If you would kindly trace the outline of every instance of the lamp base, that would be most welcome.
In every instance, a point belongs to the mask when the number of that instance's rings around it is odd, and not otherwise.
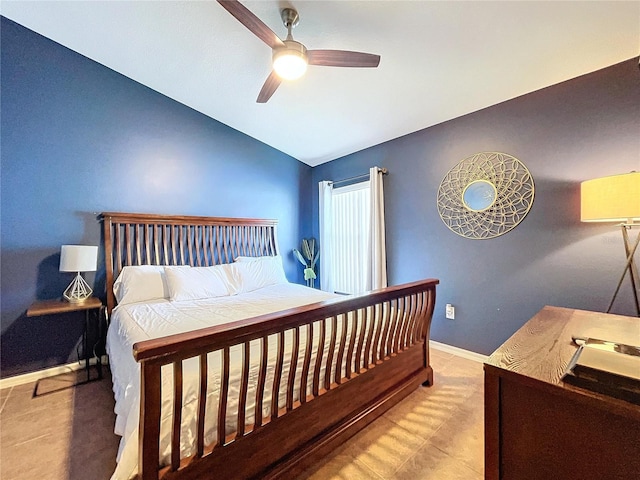
[[[93,292],[91,288],[83,278],[79,271],[74,279],[63,293],[63,298],[71,303],[81,303],[85,301],[90,298]]]

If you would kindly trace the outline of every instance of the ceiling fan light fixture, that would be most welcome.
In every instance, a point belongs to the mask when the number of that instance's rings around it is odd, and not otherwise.
[[[294,8],[288,7],[282,8],[280,12],[282,21],[287,30],[287,36],[284,41],[253,13],[238,0],[217,0],[225,9],[256,36],[272,49],[272,70],[264,83],[256,100],[257,103],[266,103],[284,80],[296,80],[306,73],[307,65],[337,67],[378,67],[381,56],[367,53],[341,50],[307,50],[303,44],[294,40],[292,34],[292,30],[299,22],[299,14]]]
[[[306,48],[301,43],[286,39],[284,48],[274,50],[273,55],[273,69],[282,79],[289,80],[294,80],[303,76],[306,71],[308,63],[306,52]]]

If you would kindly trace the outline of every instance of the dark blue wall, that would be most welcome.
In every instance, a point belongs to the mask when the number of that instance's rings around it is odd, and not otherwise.
[[[580,223],[580,181],[640,169],[640,75],[637,58],[388,142],[314,168],[313,182],[342,179],[367,172],[370,166],[388,167],[390,173],[385,178],[385,206],[389,282],[395,284],[433,276],[441,280],[432,331],[434,340],[485,354],[489,354],[545,304],[600,311],[607,308],[625,261],[621,234],[616,226],[609,224]],[[535,180],[535,202],[529,214],[521,224],[506,235],[490,240],[469,240],[452,233],[441,221],[436,206],[436,195],[440,182],[449,169],[468,156],[481,151],[496,151],[511,154],[527,165]],[[613,312],[634,315],[628,277]],[[445,303],[456,305],[456,320],[444,319]],[[314,216],[317,230],[317,200],[314,196]]]
[[[298,161],[5,19],[1,19],[1,205],[1,373],[3,377],[72,361],[82,329],[81,317],[67,316],[25,318],[24,313],[33,300],[58,297],[72,278],[58,272],[59,245],[75,243],[99,244],[101,235],[94,215],[101,211],[131,211],[222,216],[274,217],[280,219],[279,236],[281,249],[285,254],[313,230],[317,237],[317,182],[324,179],[340,179],[364,173],[373,165],[390,168],[385,178],[389,277],[392,284],[428,277],[441,278],[432,336],[435,340],[488,354],[545,304],[600,310],[607,306],[624,262],[621,236],[613,225],[582,224],[579,220],[579,184],[582,180],[640,169],[640,77],[637,58],[383,144],[312,169]],[[480,151],[501,151],[516,156],[530,168],[536,183],[536,200],[524,223],[508,234],[492,240],[474,241],[455,236],[439,219],[435,202],[438,185],[447,171],[465,157]],[[634,314],[627,282],[613,311]],[[286,269],[289,279],[300,281],[300,268],[287,253]],[[455,321],[444,320],[444,303],[453,303],[457,308]],[[97,272],[96,291],[103,289],[103,272]]]
[[[2,17],[1,24],[1,328],[1,372],[3,377],[67,362],[76,358],[75,347],[82,332],[82,316],[57,316],[28,318],[23,315],[33,300],[59,297],[73,275],[58,273],[59,251],[61,244],[100,244],[100,227],[95,218],[99,211],[116,211],[275,218],[279,220],[279,240],[288,279],[299,282],[301,269],[289,253],[311,230],[311,200],[308,195],[311,168],[274,149],[166,97]],[[97,272],[96,292],[103,293],[103,272]]]

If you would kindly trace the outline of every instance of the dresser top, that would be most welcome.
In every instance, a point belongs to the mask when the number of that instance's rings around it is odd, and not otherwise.
[[[593,338],[634,345],[640,344],[640,318],[549,306],[545,306],[492,354],[486,362],[487,365],[514,372],[538,380],[554,384],[558,384],[570,360],[578,348],[572,340],[572,336],[587,338]]]
[[[640,419],[640,406],[615,398],[563,382],[562,378],[571,359],[578,348],[572,340],[572,336],[605,340],[632,345],[640,345],[640,318],[556,307],[546,306],[516,332],[488,358],[484,367],[486,373],[546,390],[557,395],[570,396],[593,405]]]

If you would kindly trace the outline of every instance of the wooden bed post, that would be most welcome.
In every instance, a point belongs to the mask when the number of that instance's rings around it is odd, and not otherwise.
[[[111,217],[104,214],[100,214],[97,219],[103,222],[104,245],[105,251],[105,267],[106,273],[105,280],[107,286],[111,285],[112,286],[114,282],[114,270],[112,250],[113,250],[112,237],[112,224]],[[115,300],[113,288],[106,288],[107,304],[107,311],[109,315],[115,306]]]
[[[434,378],[433,369],[430,364],[430,359],[429,354],[430,350],[429,345],[431,321],[435,307],[436,295],[436,289],[427,290],[427,296],[428,304],[423,322],[424,324],[424,365],[427,371],[428,379],[421,385],[426,386],[432,386],[434,383]]]
[[[151,361],[140,361],[140,367],[141,377],[140,410],[145,415],[140,415],[139,428],[139,480],[158,480],[159,463],[159,455],[160,420],[161,410],[161,364]]]

